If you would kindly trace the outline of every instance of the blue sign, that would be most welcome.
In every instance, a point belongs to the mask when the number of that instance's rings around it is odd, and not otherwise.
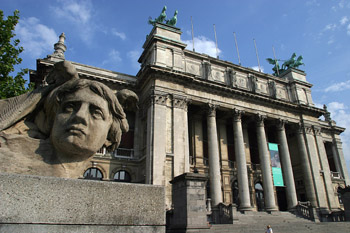
[[[274,186],[280,186],[278,187],[284,186],[283,177],[282,172],[280,159],[279,157],[278,144],[274,143],[268,143],[268,145],[270,153],[271,162],[272,168],[272,172],[274,184]]]

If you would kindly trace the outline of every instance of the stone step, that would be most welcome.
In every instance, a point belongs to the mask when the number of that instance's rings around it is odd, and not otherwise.
[[[200,233],[207,233],[211,232],[216,233],[220,233],[237,232],[246,233],[265,232],[266,228],[266,225],[271,225],[274,232],[276,233],[281,232],[285,233],[306,232],[314,233],[333,232],[350,232],[350,222],[319,222],[317,223],[298,217],[291,213],[287,212],[274,212],[271,214],[264,212],[248,212],[244,214],[238,213],[237,215],[239,220],[234,222],[233,224],[226,224],[214,225],[209,229],[194,231]]]

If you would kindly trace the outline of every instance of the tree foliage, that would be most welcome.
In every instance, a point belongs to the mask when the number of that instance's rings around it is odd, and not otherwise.
[[[19,64],[23,61],[19,56],[22,51],[23,51],[23,47],[19,46],[20,40],[13,38],[17,35],[14,32],[16,26],[19,20],[19,11],[15,9],[13,16],[9,16],[4,19],[3,11],[0,10],[0,75],[0,99],[8,98],[22,94],[28,91],[33,89],[33,85],[29,84],[27,89],[25,86],[26,80],[22,77],[28,73],[28,69],[22,69],[18,72],[16,76],[11,76],[11,73],[15,71],[14,66]]]

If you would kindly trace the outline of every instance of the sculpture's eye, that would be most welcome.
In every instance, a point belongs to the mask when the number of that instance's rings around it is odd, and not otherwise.
[[[62,107],[62,112],[67,112],[65,113],[72,112],[73,112],[75,107],[75,104],[72,102],[66,102],[68,103],[64,103]]]
[[[99,107],[92,105],[90,107],[90,112],[93,118],[98,119],[104,119],[104,114],[102,110]]]

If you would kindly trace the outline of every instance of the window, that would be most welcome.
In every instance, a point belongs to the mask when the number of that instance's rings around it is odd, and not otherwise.
[[[121,170],[117,172],[116,172],[114,176],[114,181],[121,182],[131,182],[131,178],[130,174],[126,171],[125,170]]]
[[[84,173],[84,175],[83,175],[85,179],[102,180],[103,178],[102,172],[97,168],[91,168],[87,169]]]

